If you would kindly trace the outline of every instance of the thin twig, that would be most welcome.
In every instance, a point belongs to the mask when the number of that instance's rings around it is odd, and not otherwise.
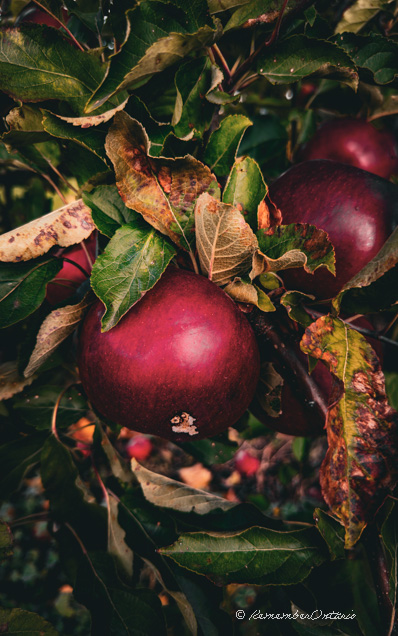
[[[89,272],[79,264],[76,262],[68,258],[61,255],[62,256],[58,257],[60,259],[73,265],[79,269],[86,277],[89,277],[90,276]]]
[[[213,51],[217,56],[225,73],[226,73],[228,80],[231,80],[232,76],[228,64],[219,48],[216,44],[215,44],[211,47]]]
[[[63,389],[58,396],[53,410],[51,424],[51,431],[54,436],[60,444],[64,445],[61,440],[58,433],[56,426],[57,415],[61,400],[69,389],[77,384],[77,382],[73,382]]]

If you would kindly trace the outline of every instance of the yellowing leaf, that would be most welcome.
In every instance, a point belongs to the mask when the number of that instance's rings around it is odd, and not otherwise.
[[[255,235],[239,210],[231,205],[220,202],[205,192],[198,199],[195,210],[196,243],[202,271],[215,283],[221,286],[231,281],[235,277],[247,273],[250,268],[253,254],[257,248],[257,240]]]
[[[35,380],[35,375],[28,378],[21,378],[17,369],[17,363],[13,361],[9,361],[0,365],[0,400],[7,400],[17,393],[21,392],[25,387],[31,384]]]
[[[365,338],[342,321],[328,316],[323,316],[307,328],[301,342],[301,347],[304,352],[326,363],[336,380],[330,400],[327,418],[328,451],[321,468],[321,484],[324,497],[333,512],[345,527],[345,548],[352,548],[359,539],[364,528],[374,515],[395,483],[397,474],[398,446],[398,414],[389,406],[386,395],[384,378],[377,356]]]
[[[80,242],[88,237],[95,228],[91,215],[91,210],[83,203],[82,198],[68,204],[59,209],[41,217],[0,236],[0,261],[7,262],[16,262],[30,260],[46,253],[55,245],[66,247]]]
[[[245,282],[238,278],[236,278],[225,287],[224,291],[236,301],[238,302],[251,304],[266,312],[275,311],[275,307],[267,294],[255,285]]]
[[[145,220],[158,230],[167,235],[178,245],[187,249],[194,238],[194,206],[197,198],[205,191],[219,198],[219,187],[209,168],[189,155],[176,159],[154,158],[149,155],[150,143],[142,125],[124,112],[116,114],[106,140],[106,150],[115,168],[118,190],[126,206],[142,214]]]

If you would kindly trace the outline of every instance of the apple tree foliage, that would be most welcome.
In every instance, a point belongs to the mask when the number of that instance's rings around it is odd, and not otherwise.
[[[283,270],[293,267],[335,269],[334,251],[326,233],[315,226],[285,225],[267,197],[268,185],[295,161],[299,146],[311,137],[324,114],[360,116],[397,130],[398,11],[396,2],[281,0],[37,0],[2,0],[0,18],[1,197],[0,208],[0,427],[0,500],[16,501],[28,477],[40,475],[48,507],[45,518],[59,555],[64,579],[73,589],[74,599],[91,613],[91,634],[244,634],[255,633],[367,636],[393,633],[397,584],[398,514],[394,495],[398,460],[398,374],[391,361],[397,354],[394,322],[398,300],[398,238],[394,233],[379,254],[328,303],[317,304],[315,298],[283,287]],[[267,438],[268,448],[281,443],[251,415],[242,419],[229,435],[162,448],[151,465],[127,460],[118,441],[119,426],[99,419],[90,409],[79,381],[75,350],[79,324],[96,296],[104,302],[103,331],[111,330],[144,293],[155,285],[171,261],[209,277],[245,309],[259,333],[281,322],[299,335],[310,366],[326,364],[335,380],[326,420],[327,442],[322,437],[319,476],[323,495],[304,520],[267,507],[267,460],[263,453],[260,480],[249,480],[246,496],[224,497],[220,476],[240,444]],[[68,300],[54,307],[46,300],[46,286],[61,271],[63,249],[83,242],[96,230],[99,245],[91,276]],[[1,633],[60,634],[45,618],[38,601],[36,613],[10,603],[0,610]],[[348,318],[370,313],[381,327],[375,336],[386,342],[386,388],[380,360],[365,337]],[[170,470],[170,456],[214,472],[212,486],[202,490]],[[0,525],[0,558],[12,568],[13,534],[17,520]],[[278,377],[272,370],[261,386],[268,408],[278,413]],[[308,467],[310,440],[287,438],[296,465]],[[96,429],[91,442],[79,446],[72,427],[83,418]],[[283,620],[248,620],[254,610],[290,615]],[[304,617],[317,609],[324,615],[318,621]],[[247,619],[237,620],[236,610],[242,610]]]

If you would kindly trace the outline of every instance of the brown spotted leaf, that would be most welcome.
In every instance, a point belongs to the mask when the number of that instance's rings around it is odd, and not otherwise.
[[[389,405],[386,395],[384,378],[378,358],[365,338],[339,319],[324,315],[307,328],[301,342],[301,347],[304,352],[326,363],[335,379],[327,419],[328,450],[321,468],[321,484],[324,497],[332,511],[345,527],[345,548],[352,548],[358,540],[364,528],[374,515],[395,483],[398,454],[398,415]]]
[[[238,208],[228,204],[222,203],[207,193],[203,193],[198,199],[195,210],[196,242],[202,272],[207,275],[210,280],[221,286],[231,281],[236,277],[247,274],[251,266],[253,253],[257,248],[257,240],[255,235],[241,213]]]
[[[124,112],[116,114],[106,140],[106,151],[114,165],[118,190],[126,206],[142,214],[145,220],[158,230],[167,235],[178,245],[188,250],[194,238],[194,209],[196,200],[204,191],[218,198],[220,197],[219,186],[209,168],[189,155],[183,158],[170,159],[164,158],[154,158],[149,155],[150,143],[142,125]]]
[[[17,393],[21,392],[24,388],[32,383],[37,377],[32,375],[28,378],[21,378],[18,372],[18,366],[16,361],[9,361],[0,365],[0,400],[7,400]]]
[[[55,245],[66,247],[79,243],[90,235],[95,228],[91,215],[91,210],[80,199],[66,205],[59,209],[41,217],[0,236],[0,261],[7,262],[16,262],[30,260],[46,253]]]

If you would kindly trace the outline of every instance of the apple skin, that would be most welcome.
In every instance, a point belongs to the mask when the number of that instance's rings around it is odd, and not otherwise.
[[[65,261],[62,268],[47,286],[46,293],[46,299],[52,306],[65,301],[73,295],[81,284],[85,281],[87,277],[80,269],[69,262]],[[73,246],[64,250],[60,250],[58,256],[63,256],[83,267],[90,275],[92,268],[92,264],[95,260],[96,256],[96,248],[97,232],[94,231],[89,238],[83,241],[91,259],[91,264],[81,243]]]
[[[253,396],[259,376],[259,352],[254,333],[245,316],[221,289],[204,277],[170,266],[158,282],[109,332],[101,333],[100,321],[105,308],[99,300],[89,311],[83,323],[79,344],[78,363],[83,386],[94,408],[111,421],[143,433],[152,434],[174,441],[190,441],[215,435],[235,423],[245,411]],[[187,419],[192,425],[183,430],[179,418]]]
[[[398,145],[393,132],[386,130],[378,130],[370,123],[365,120],[350,118],[342,118],[328,121],[320,126],[310,141],[304,146],[299,155],[301,160],[329,159],[354,166],[370,172],[387,179],[398,173]]]
[[[272,353],[272,345],[270,344],[261,347],[261,356],[268,360],[271,360],[276,370],[284,379],[281,396],[281,414],[276,418],[266,413],[260,403],[256,395],[248,409],[264,424],[271,429],[284,434],[298,436],[318,436],[325,432],[325,420],[317,409],[315,403],[303,397],[302,389],[291,377],[287,379],[278,359]],[[319,361],[310,375],[327,404],[330,396],[333,384],[333,376],[323,362]],[[301,351],[299,339],[286,341],[286,345],[291,348],[303,367],[308,370],[308,356]],[[351,323],[353,325],[373,332],[374,328],[368,319],[362,316]],[[379,339],[367,338],[382,363],[383,357],[383,347]]]
[[[355,167],[329,160],[314,160],[295,165],[282,175],[270,186],[269,197],[282,213],[283,223],[288,224],[299,222],[313,224],[327,232],[335,250],[336,260],[336,278],[324,267],[319,268],[312,274],[307,274],[302,267],[284,271],[282,275],[286,288],[312,294],[321,299],[331,298],[338,294],[346,282],[359,272],[379,251],[395,227],[398,216],[398,187],[387,180]]]
[[[16,26],[27,23],[33,23],[41,25],[46,25],[57,29],[61,28],[60,23],[55,19],[47,12],[42,10],[36,5],[32,2],[24,8],[19,15],[16,21]],[[62,7],[62,14],[65,25],[68,21],[69,15],[66,9]]]
[[[260,465],[260,460],[245,450],[241,449],[236,453],[234,461],[236,470],[243,476],[249,477],[254,475],[257,471]]]

